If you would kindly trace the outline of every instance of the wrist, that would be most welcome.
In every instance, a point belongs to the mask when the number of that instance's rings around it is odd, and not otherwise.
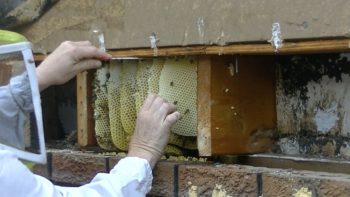
[[[40,68],[39,67],[36,69],[37,83],[38,81],[39,91],[41,91],[49,87],[50,86],[49,81],[50,80],[45,79],[45,74],[43,73],[42,72]]]
[[[155,165],[161,156],[159,153],[154,153],[150,151],[140,148],[131,148],[130,146],[130,148],[127,155],[129,157],[136,157],[141,158],[147,160],[151,167],[153,169]]]

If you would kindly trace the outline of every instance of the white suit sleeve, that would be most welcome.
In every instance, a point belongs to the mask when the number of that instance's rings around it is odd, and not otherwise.
[[[90,183],[79,187],[62,187],[53,185],[50,181],[29,171],[15,156],[8,151],[4,150],[0,150],[0,181],[1,195],[6,196],[31,196],[35,197],[39,196],[52,197],[71,196],[78,197],[82,196],[87,197],[93,197],[128,196],[144,196],[151,190],[152,176],[152,172],[150,166],[146,160],[134,157],[128,157],[121,160],[119,162],[112,170],[109,174],[105,173],[98,173]]]
[[[109,174],[105,173],[98,173],[90,183],[77,188],[61,187],[57,187],[60,192],[65,196],[76,196],[80,197],[87,196],[101,197],[120,196],[131,196],[133,197],[144,196],[150,191],[153,178],[151,168],[149,164],[146,160],[140,158],[134,157],[126,157],[118,162],[118,164],[113,168]]]
[[[23,149],[24,142],[23,135],[20,133],[23,129],[23,123],[25,120],[25,113],[33,111],[32,96],[27,74],[23,74],[18,76],[11,78],[10,83],[5,86],[0,86],[0,129],[1,127],[0,139],[6,139],[7,144],[20,149]]]

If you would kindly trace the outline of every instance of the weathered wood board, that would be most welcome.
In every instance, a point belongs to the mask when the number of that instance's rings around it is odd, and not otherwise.
[[[228,154],[246,154],[266,151],[272,146],[273,142],[272,138],[275,132],[276,126],[275,81],[275,67],[272,57],[266,56],[214,56],[209,59],[205,56],[198,68],[198,95],[197,99],[198,105],[198,133],[199,149],[200,155],[205,156]]]
[[[312,39],[342,37],[349,37],[350,24],[346,21],[350,18],[350,1],[336,0],[311,0],[307,1],[301,0],[284,0],[280,1],[270,0],[192,0],[188,1],[156,0],[147,1],[131,0],[126,1],[118,0],[106,0],[102,1],[94,0],[78,0],[74,1],[60,0],[35,22],[19,29],[14,29],[27,36],[34,44],[34,52],[51,52],[63,40],[91,40],[91,32],[97,29],[105,33],[107,49],[134,48],[147,48],[151,47],[149,36],[154,32],[158,40],[157,47],[172,46],[205,45],[250,42],[261,42],[266,43],[271,37],[272,22],[280,22],[282,38],[288,40]]]

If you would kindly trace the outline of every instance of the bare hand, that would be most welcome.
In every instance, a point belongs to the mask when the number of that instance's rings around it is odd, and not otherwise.
[[[162,155],[165,147],[167,145],[171,126],[180,118],[180,113],[176,111],[176,107],[172,104],[167,102],[163,99],[159,97],[154,95],[149,95],[145,101],[138,115],[136,125],[135,131],[130,143],[129,148],[128,156],[140,157],[146,159],[150,164],[152,168]]]
[[[93,69],[97,68],[101,66],[101,60],[107,60],[111,58],[110,55],[100,50],[95,47],[88,41],[77,42],[65,41],[48,56],[39,66],[36,70],[40,91],[52,85],[59,85],[65,83],[71,79],[79,73],[88,69]]]

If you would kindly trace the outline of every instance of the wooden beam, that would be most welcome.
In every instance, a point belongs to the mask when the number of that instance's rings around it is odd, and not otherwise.
[[[77,124],[78,144],[81,146],[86,147],[84,146],[96,145],[96,142],[94,128],[94,124],[92,102],[92,83],[94,71],[85,71],[77,75]]]
[[[276,124],[275,81],[275,65],[272,56],[263,56],[212,56],[211,60],[210,87],[206,89],[209,99],[202,107],[211,108],[210,116],[211,146],[211,155],[242,154],[250,154],[268,151],[273,144],[273,137],[275,132]],[[197,82],[202,83],[202,81]]]
[[[211,101],[211,56],[200,56],[198,61],[197,74],[198,72],[197,81],[197,119],[198,123],[197,140],[198,145],[199,155],[204,156],[212,156],[211,143],[211,109],[210,105]]]
[[[168,47],[160,48],[155,52],[154,50],[149,48],[131,49],[114,49],[107,51],[115,57],[154,57],[156,52],[156,57],[157,56],[174,56],[197,55],[201,55],[205,54],[210,55],[230,55],[234,54],[251,55],[271,55],[294,54],[317,53],[344,52],[350,52],[350,39],[335,39],[333,40],[303,41],[293,42],[289,41],[283,43],[283,47],[276,52],[272,45],[268,43],[252,44],[233,44],[222,46],[198,46]],[[41,54],[35,54],[35,60],[40,61],[44,60],[46,56]]]

